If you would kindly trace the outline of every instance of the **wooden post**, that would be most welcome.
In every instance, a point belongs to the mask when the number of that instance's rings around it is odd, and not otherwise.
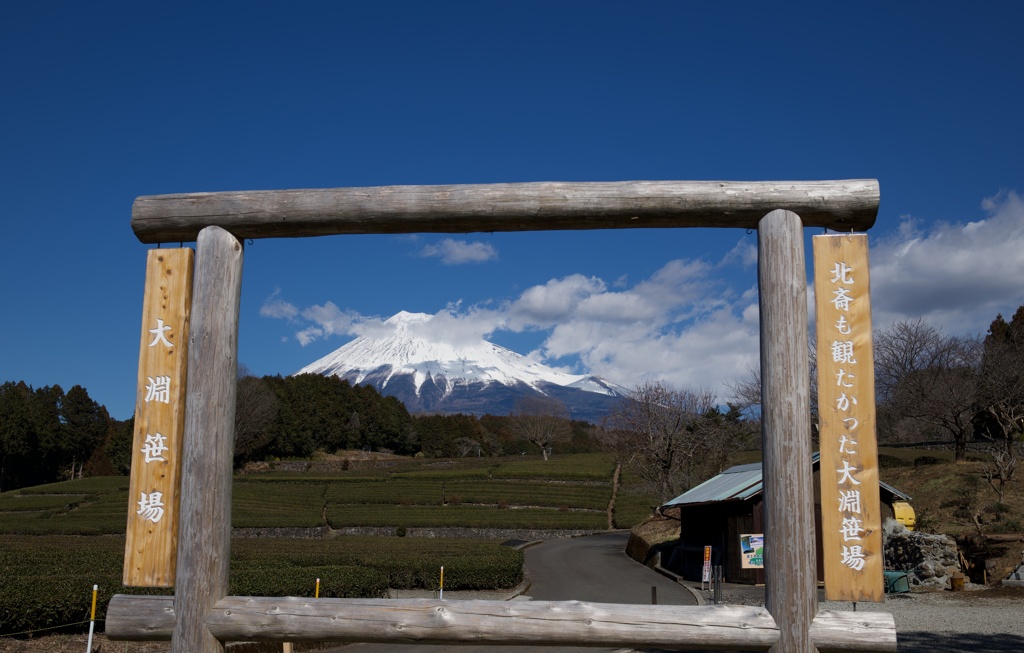
[[[815,653],[809,630],[817,610],[810,423],[807,287],[801,218],[792,211],[775,210],[765,216],[758,225],[758,276],[760,297],[763,464],[765,539],[766,606],[780,629],[780,640],[771,650],[777,653]]]
[[[180,523],[174,610],[177,617],[171,640],[171,653],[223,653],[225,647],[208,630],[206,620],[214,604],[227,595],[230,549],[234,425],[237,385],[237,349],[243,245],[228,232],[218,227],[207,227],[200,232],[197,241],[191,321],[180,511]]]

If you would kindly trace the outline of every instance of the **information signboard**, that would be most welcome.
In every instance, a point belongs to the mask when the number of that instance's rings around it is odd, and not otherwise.
[[[764,569],[764,534],[740,534],[741,568],[748,569]]]
[[[169,587],[174,585],[178,527],[178,507],[185,400],[188,339],[194,253],[190,248],[149,250],[147,259],[133,443],[123,581],[126,586]]]
[[[816,320],[822,535],[826,600],[856,601],[884,601],[883,561],[875,422],[875,399],[867,235],[861,234],[836,234],[813,237]]]

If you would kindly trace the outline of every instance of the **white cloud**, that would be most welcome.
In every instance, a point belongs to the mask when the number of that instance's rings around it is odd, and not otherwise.
[[[751,267],[757,264],[758,254],[757,248],[749,238],[745,238],[740,240],[733,249],[728,252],[723,258],[719,265],[724,266],[734,263],[738,263],[745,268]]]
[[[309,327],[296,333],[296,340],[304,347],[318,339],[324,335],[323,331],[316,327]]]
[[[454,305],[433,315],[429,320],[411,325],[413,332],[429,341],[450,343],[456,345],[466,345],[476,343],[486,338],[506,320],[504,315],[490,310],[475,308],[462,314],[458,313],[458,306]]]
[[[295,338],[304,347],[319,339],[337,335],[352,335],[355,325],[365,319],[357,313],[350,311],[342,311],[333,303],[329,301],[322,305],[315,305],[300,311],[292,304],[279,298],[280,291],[276,290],[260,308],[260,316],[278,319],[286,319],[296,324],[304,321],[308,324],[295,333]]]
[[[435,244],[424,246],[420,252],[421,256],[440,258],[445,265],[456,265],[470,263],[481,263],[496,259],[498,255],[497,250],[490,244],[478,241],[471,242],[446,238]]]
[[[553,279],[543,285],[531,287],[525,291],[508,307],[509,323],[510,328],[517,331],[529,328],[550,328],[574,315],[580,302],[595,294],[604,292],[606,287],[604,282],[597,278],[576,274],[560,279]]]
[[[358,313],[340,310],[333,302],[328,301],[321,305],[315,305],[302,311],[302,317],[309,321],[316,323],[320,328],[325,336],[334,335],[346,335],[351,333],[352,324],[362,318]]]
[[[1013,191],[984,200],[982,207],[989,214],[985,219],[955,224],[937,223],[925,229],[920,221],[905,216],[896,232],[875,242],[871,249],[872,303],[875,328],[883,327],[895,321],[920,317],[950,333],[983,333],[998,313],[1012,313],[1024,301],[1024,200]]]
[[[526,290],[513,306],[543,297],[549,310],[543,313],[545,319],[559,315],[550,325],[539,321],[532,326],[552,329],[541,351],[548,362],[577,356],[587,371],[628,387],[656,378],[680,386],[709,388],[723,400],[730,398],[727,385],[746,376],[758,357],[759,329],[755,293],[734,291],[722,276],[723,268],[742,265],[742,257],[733,257],[719,266],[710,266],[701,261],[673,260],[630,289],[609,292],[601,280],[569,277]]]
[[[280,299],[280,289],[278,288],[265,300],[259,311],[260,316],[278,319],[294,319],[298,313],[298,309],[290,303]]]

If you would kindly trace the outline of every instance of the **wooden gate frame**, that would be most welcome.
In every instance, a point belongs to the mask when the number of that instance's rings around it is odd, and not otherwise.
[[[223,653],[225,641],[345,641],[655,647],[680,649],[763,650],[783,652],[896,651],[895,624],[888,613],[817,612],[808,373],[806,278],[802,227],[822,227],[842,232],[867,230],[874,224],[879,204],[878,180],[731,182],[656,181],[377,187],[185,194],[137,197],[133,207],[131,226],[141,243],[196,242],[175,597],[114,595],[107,612],[106,631],[110,639],[149,640],[170,638],[172,653]],[[731,227],[758,231],[766,561],[766,608],[723,606],[643,606],[578,602],[318,599],[227,596],[230,551],[232,468],[242,256],[244,239],[344,234],[453,233],[635,228]]]

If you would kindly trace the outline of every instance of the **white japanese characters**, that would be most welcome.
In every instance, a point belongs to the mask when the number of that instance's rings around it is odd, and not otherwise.
[[[167,462],[162,454],[169,449],[166,443],[166,437],[158,432],[154,435],[147,434],[144,446],[140,449],[144,456],[144,463],[159,462]]]
[[[171,381],[170,376],[159,376],[155,377],[147,377],[148,381],[146,388],[147,393],[144,401],[148,403],[152,401],[166,403],[170,403]]]
[[[167,437],[159,432],[152,434],[146,433],[144,443],[140,449],[143,464],[161,463],[165,464],[169,462],[165,455],[170,449],[167,443]],[[163,493],[155,490],[149,493],[141,492],[141,498],[137,503],[139,507],[136,513],[143,519],[157,524],[164,516],[166,507],[163,501]],[[168,404],[171,398],[171,376],[158,374],[154,376],[147,376],[145,403],[156,402]],[[154,337],[147,347],[163,346],[168,349],[173,348],[173,344],[168,338],[168,334],[172,332],[172,327],[166,324],[162,318],[157,318],[155,327],[147,330]]]
[[[860,422],[857,417],[858,397],[846,392],[855,387],[854,381],[858,364],[854,339],[854,322],[847,318],[852,306],[858,299],[855,293],[857,286],[854,268],[845,261],[840,261],[833,264],[831,281],[832,286],[830,302],[840,314],[834,325],[835,338],[829,345],[833,364],[840,366],[833,376],[839,392],[835,402],[835,408],[842,416],[843,432],[838,437],[838,452],[842,467],[835,470],[838,475],[839,503],[837,507],[842,515],[839,532],[844,542],[861,542],[863,531],[860,490],[855,487],[862,484],[858,476],[860,469],[856,455],[856,431]],[[842,564],[854,570],[861,571],[865,564],[865,555],[862,545],[843,545],[840,555]]]
[[[138,504],[139,508],[137,512],[144,519],[156,523],[160,521],[164,514],[164,506],[162,493],[157,491],[150,493],[141,493],[141,498]]]
[[[153,341],[149,343],[148,347],[152,347],[160,343],[168,348],[172,348],[173,344],[166,338],[166,332],[170,331],[171,327],[164,324],[164,320],[161,318],[157,318],[157,326],[149,331],[154,337]]]

